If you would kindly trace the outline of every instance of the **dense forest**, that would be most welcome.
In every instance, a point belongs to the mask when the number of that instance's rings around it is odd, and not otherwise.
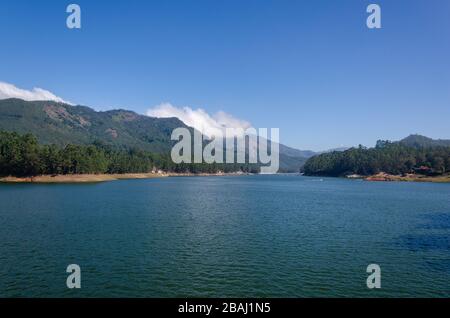
[[[431,146],[421,145],[411,146],[401,142],[378,141],[374,148],[368,148],[361,146],[341,152],[335,152],[325,153],[311,158],[307,161],[302,170],[306,175],[335,176],[344,176],[354,174],[366,176],[383,172],[396,175],[400,175],[408,173],[415,173],[431,175],[439,175],[450,172],[450,147],[446,146]]]
[[[31,133],[38,139],[39,143],[48,145],[53,144],[60,147],[64,147],[68,144],[89,146],[101,142],[102,148],[109,145],[109,149],[129,151],[131,149],[137,149],[155,154],[168,154],[176,142],[170,139],[174,129],[182,127],[188,129],[193,133],[194,129],[187,126],[177,118],[154,118],[123,109],[103,111],[97,111],[85,106],[77,106],[49,101],[27,101],[12,98],[10,99],[0,100],[0,131],[16,132],[20,134]],[[302,151],[280,144],[280,172],[298,172],[299,168],[315,153],[309,151]],[[190,165],[189,169],[215,169],[218,167]],[[240,166],[228,165],[223,170],[233,170],[240,169]],[[174,167],[174,169],[183,169],[186,167]],[[253,165],[252,170],[260,170]],[[170,161],[165,163],[170,166]],[[250,167],[242,167],[248,170]]]
[[[41,145],[33,134],[22,135],[12,132],[0,131],[0,176],[26,176],[66,174],[133,173],[149,172],[156,168],[168,172],[187,173],[215,173],[219,171],[228,172],[233,172],[237,171],[257,173],[259,169],[256,165],[242,164],[174,164],[168,155],[153,153],[132,148],[128,149],[118,148],[96,142],[91,145],[81,145],[69,144],[65,146],[49,145]]]

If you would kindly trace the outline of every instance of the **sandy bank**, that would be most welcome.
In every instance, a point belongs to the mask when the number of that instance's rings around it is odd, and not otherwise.
[[[248,175],[244,173],[220,173],[200,173],[196,174],[190,173],[138,173],[116,174],[82,174],[60,175],[43,175],[31,177],[15,177],[11,176],[0,178],[0,183],[91,183],[111,181],[125,179],[147,179],[151,178],[174,177],[206,176],[229,176]]]
[[[126,174],[87,174],[65,175],[44,175],[32,177],[14,177],[10,176],[8,177],[0,178],[0,182],[9,183],[90,183],[110,181],[125,179],[143,179],[154,178],[167,177],[167,174],[139,173],[128,173]]]

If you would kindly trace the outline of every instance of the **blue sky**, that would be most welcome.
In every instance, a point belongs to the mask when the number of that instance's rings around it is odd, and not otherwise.
[[[0,53],[0,80],[27,89],[38,87],[48,90],[67,100],[103,110],[121,107],[142,113],[162,103],[203,109],[211,114],[221,111],[250,122],[256,127],[280,127],[281,142],[298,148],[316,150],[361,144],[372,146],[377,139],[399,139],[411,133],[418,133],[437,138],[450,138],[450,0],[418,1],[370,1],[354,0],[328,1],[204,0],[126,1],[28,1],[16,0],[0,2],[0,35],[2,46]],[[380,4],[382,11],[382,30],[369,30],[366,26],[366,6],[371,3]],[[71,3],[80,4],[82,12],[82,30],[69,30],[66,26],[66,6]]]

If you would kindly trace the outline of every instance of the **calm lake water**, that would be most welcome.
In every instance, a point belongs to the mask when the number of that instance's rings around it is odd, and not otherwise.
[[[278,175],[274,176],[209,177],[189,177],[140,180],[125,180],[98,184],[58,185],[0,184],[0,297],[6,297],[117,297],[233,297],[400,296],[450,297],[450,184],[414,183],[375,183],[352,180]],[[66,286],[66,266],[73,263],[81,266],[81,289],[69,290]],[[372,263],[381,265],[381,289],[369,290],[366,285],[366,267]]]

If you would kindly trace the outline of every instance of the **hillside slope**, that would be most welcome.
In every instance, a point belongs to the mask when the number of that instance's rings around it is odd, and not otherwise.
[[[170,151],[172,144],[170,137],[172,130],[177,127],[188,127],[176,118],[154,118],[137,114],[131,111],[123,110],[117,110],[98,112],[88,107],[82,106],[73,106],[66,104],[49,101],[37,101],[29,102],[18,99],[0,100],[0,130],[12,131],[20,133],[33,133],[41,143],[63,145],[70,144],[88,144],[99,141],[105,144],[116,146],[120,148],[136,148],[153,152],[166,152]]]
[[[99,143],[125,149],[135,148],[146,151],[158,153],[169,153],[175,141],[170,139],[173,128],[182,127],[192,129],[176,118],[155,118],[142,115],[126,110],[115,110],[99,112],[85,106],[74,106],[67,104],[50,101],[26,101],[17,99],[0,100],[0,130],[15,132],[22,134],[31,133],[37,137],[40,143],[64,146],[68,144],[75,144],[86,145],[94,143]],[[313,152],[299,150],[280,144],[280,172],[298,172],[308,158],[312,156]]]

